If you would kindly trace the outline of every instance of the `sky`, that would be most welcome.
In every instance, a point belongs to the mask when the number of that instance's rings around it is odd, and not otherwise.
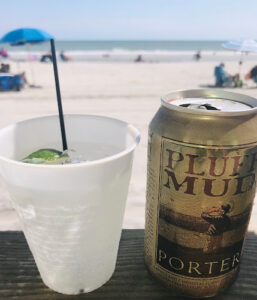
[[[257,0],[251,0],[21,0],[12,0],[10,1],[1,1],[1,16],[0,37],[8,31],[21,27],[34,27],[46,30],[58,40],[222,40],[244,38],[257,38]]]

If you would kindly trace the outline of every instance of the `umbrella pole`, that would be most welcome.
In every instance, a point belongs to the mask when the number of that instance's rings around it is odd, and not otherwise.
[[[32,64],[31,66],[30,55],[30,51],[29,44],[27,44],[26,49],[28,53],[28,63],[30,71],[31,77],[32,81],[31,79],[31,84],[28,86],[34,86],[34,87],[36,86],[34,72]]]
[[[17,72],[19,75],[20,71],[20,64],[19,60],[16,60]]]
[[[239,69],[238,67],[239,73],[239,77],[241,77],[241,67],[243,63],[243,52],[241,52],[241,54],[239,64]]]
[[[58,107],[59,114],[59,118],[61,131],[62,138],[63,148],[64,151],[68,149],[67,143],[65,130],[65,126],[63,114],[62,103],[60,89],[58,73],[56,55],[54,39],[52,39],[50,40],[51,46],[51,51],[52,55],[53,65],[55,80],[56,91]]]

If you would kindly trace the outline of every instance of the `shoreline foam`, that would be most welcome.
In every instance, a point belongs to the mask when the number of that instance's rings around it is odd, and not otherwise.
[[[117,62],[133,62],[138,55],[142,55],[143,59],[147,62],[174,62],[193,61],[196,51],[192,51],[162,50],[131,50],[119,48],[109,50],[87,50],[65,51],[66,55],[71,57],[73,61],[82,61]],[[243,55],[239,52],[228,51],[224,50],[214,51],[207,50],[205,51],[201,51],[201,57],[200,61],[221,61],[225,60],[230,61],[237,61],[241,59],[246,60],[257,61],[257,53],[250,53],[247,55]],[[46,51],[9,51],[9,59],[13,61],[39,61],[42,55],[46,53]],[[57,58],[60,52],[57,50]]]

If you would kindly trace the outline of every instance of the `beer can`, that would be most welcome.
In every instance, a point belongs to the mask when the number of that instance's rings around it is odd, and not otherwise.
[[[257,100],[249,96],[218,90],[201,90],[180,91],[168,94],[161,99],[161,106],[151,122],[149,128],[146,217],[145,234],[145,262],[150,272],[158,279],[177,293],[192,297],[212,297],[223,291],[230,286],[235,279],[238,272],[243,246],[255,195],[257,160]]]

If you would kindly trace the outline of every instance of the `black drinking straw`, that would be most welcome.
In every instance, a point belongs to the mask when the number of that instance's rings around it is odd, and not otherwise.
[[[56,55],[54,39],[52,39],[50,40],[51,44],[51,49],[53,65],[55,80],[56,89],[57,101],[58,105],[59,117],[61,132],[63,148],[63,152],[64,151],[68,149],[67,143],[65,130],[65,126],[63,114],[62,103],[60,89],[58,73]]]

